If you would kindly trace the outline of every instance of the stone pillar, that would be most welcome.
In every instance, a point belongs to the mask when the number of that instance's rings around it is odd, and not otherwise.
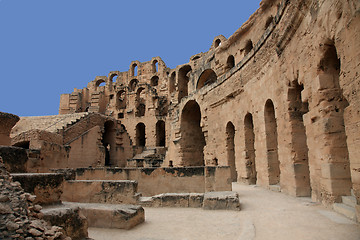
[[[13,127],[20,119],[18,116],[8,113],[2,112],[0,112],[0,145],[10,146],[11,144],[10,132]]]

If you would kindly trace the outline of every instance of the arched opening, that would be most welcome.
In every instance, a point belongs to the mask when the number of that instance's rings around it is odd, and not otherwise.
[[[140,147],[144,147],[146,143],[145,127],[144,123],[138,123],[136,126],[136,146]]]
[[[280,163],[278,159],[278,146],[277,125],[275,115],[275,111],[273,103],[270,99],[266,101],[264,114],[265,122],[266,143],[267,151],[268,171],[269,185],[275,185],[280,183]]]
[[[235,59],[233,55],[230,55],[227,60],[226,66],[226,70],[229,70],[235,66]]]
[[[257,175],[255,159],[256,155],[255,154],[255,138],[253,120],[252,114],[248,113],[247,113],[244,120],[244,128],[245,150],[245,155],[246,177],[246,181],[250,184],[256,184],[257,180]]]
[[[176,88],[175,87],[176,76],[176,72],[173,72],[170,77],[169,88],[169,90],[170,94],[174,92]]]
[[[182,98],[188,96],[188,90],[189,74],[192,69],[190,69],[192,68],[188,65],[181,67],[178,73],[178,101],[180,102]]]
[[[326,193],[321,193],[320,195],[328,194],[332,195],[334,199],[339,199],[339,196],[346,195],[350,195],[350,190],[352,186],[350,172],[350,162],[347,141],[347,136],[345,131],[344,110],[349,104],[343,94],[339,80],[341,65],[340,59],[338,56],[334,42],[330,41],[322,46],[323,54],[318,66],[318,74],[317,83],[318,85],[317,98],[324,100],[311,111],[322,113],[318,116],[318,120],[314,119],[313,125],[322,130],[321,134],[322,152],[322,156],[327,156],[321,163],[322,181],[322,185],[326,186],[325,189]],[[342,185],[340,187],[334,187]]]
[[[307,102],[302,102],[301,92],[303,91],[304,87],[295,80],[291,84],[288,90],[289,107],[288,107],[290,123],[291,140],[291,144],[293,155],[293,159],[295,178],[295,196],[310,196],[311,192],[310,183],[310,177],[308,157],[308,153],[307,140],[305,128],[303,120],[303,115],[308,112],[308,106]]]
[[[117,110],[124,109],[126,109],[126,94],[125,90],[123,90],[119,91],[116,95],[116,106]]]
[[[29,149],[30,143],[30,141],[24,141],[16,143],[12,146],[23,148],[25,149]]]
[[[245,46],[244,50],[245,52],[244,51],[245,57],[253,48],[253,44],[251,40],[248,40]]]
[[[232,183],[237,181],[237,174],[235,160],[235,146],[234,142],[235,134],[235,128],[232,122],[228,122],[226,128],[226,144],[227,154],[228,166],[230,167]]]
[[[95,86],[97,87],[95,88],[101,87],[106,85],[106,83],[104,79],[100,79],[98,81],[97,79]]]
[[[152,72],[154,73],[158,72],[158,61],[156,60],[154,60],[152,64]]]
[[[181,134],[180,147],[181,157],[183,166],[204,166],[204,158],[203,149],[206,144],[204,135],[202,129],[200,125],[201,119],[201,113],[200,108],[196,101],[192,100],[185,105],[182,111],[180,128]]]
[[[165,126],[165,122],[161,120],[159,120],[156,124],[156,146],[165,147],[166,137]]]
[[[152,87],[157,86],[158,86],[159,78],[158,76],[153,76],[151,79],[151,86],[154,86]]]
[[[221,44],[221,40],[220,39],[216,39],[215,44],[214,43],[215,48],[219,47]]]
[[[137,64],[134,63],[132,66],[131,71],[132,76],[137,76],[138,74],[138,68]]]
[[[112,74],[110,77],[110,81],[112,82],[116,82],[118,77],[118,75],[116,74]]]
[[[205,86],[215,82],[217,80],[217,76],[215,72],[211,69],[206,69],[200,76],[197,85],[197,90]]]
[[[138,80],[136,79],[132,79],[129,84],[129,89],[130,91],[134,91],[136,89],[138,82]]]
[[[267,29],[273,21],[273,16],[269,16],[267,20],[266,21],[265,25],[265,29]]]
[[[145,93],[144,88],[140,87],[139,87],[136,94],[136,110],[135,115],[136,117],[140,117],[145,116],[146,104],[145,96],[144,95]]]
[[[106,121],[104,125],[104,130],[102,138],[102,143],[104,147],[105,151],[105,166],[110,166],[114,163],[111,162],[111,156],[115,153],[113,153],[115,150],[115,125],[113,121]]]

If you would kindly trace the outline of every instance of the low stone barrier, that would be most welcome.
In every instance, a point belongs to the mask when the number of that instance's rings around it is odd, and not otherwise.
[[[201,208],[208,210],[220,210],[218,209],[227,210],[240,210],[240,202],[239,198],[238,193],[229,191],[224,191],[220,192],[194,193],[166,193],[157,195],[150,197],[141,197],[139,200],[139,204],[149,207],[180,207]]]

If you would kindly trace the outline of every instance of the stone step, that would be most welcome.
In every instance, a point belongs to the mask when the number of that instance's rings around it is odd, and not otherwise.
[[[269,187],[269,190],[276,192],[281,192],[281,188],[280,185],[269,185],[268,189]]]
[[[334,203],[333,206],[334,211],[341,214],[354,221],[356,221],[356,213],[355,208],[354,208],[342,203]]]
[[[353,196],[342,196],[342,203],[351,207],[355,208],[356,204],[356,198]]]

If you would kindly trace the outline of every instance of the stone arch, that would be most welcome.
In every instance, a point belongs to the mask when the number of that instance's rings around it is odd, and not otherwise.
[[[129,84],[129,89],[130,91],[134,91],[136,89],[138,82],[138,80],[136,79],[132,79]]]
[[[244,121],[244,129],[245,151],[245,155],[246,177],[246,181],[250,184],[256,184],[257,180],[256,162],[255,161],[256,157],[255,150],[255,138],[254,129],[253,118],[251,113],[247,113],[245,116]]]
[[[230,165],[231,176],[232,182],[236,182],[237,180],[237,172],[235,162],[235,144],[234,140],[235,136],[235,128],[232,122],[230,121],[229,121],[226,126],[226,141],[227,159],[227,163],[229,167]]]
[[[182,98],[188,96],[188,90],[189,74],[192,69],[190,65],[185,65],[179,69],[178,76],[178,101],[180,102]]]
[[[226,66],[226,70],[229,70],[235,66],[235,59],[233,55],[230,55],[227,59]]]
[[[153,76],[150,81],[150,85],[154,87],[154,86],[158,86],[159,78],[158,76]]]
[[[342,195],[350,195],[350,190],[352,186],[350,172],[350,164],[344,118],[344,109],[349,105],[342,92],[339,79],[340,75],[341,63],[334,42],[330,40],[321,46],[322,56],[319,62],[317,70],[317,82],[318,88],[316,94],[318,99],[323,100],[313,106],[312,112],[322,113],[321,115],[317,115],[316,118],[312,118],[312,125],[317,126],[318,133],[321,137],[321,157],[324,159],[321,163],[322,181],[321,185],[326,186],[324,189],[327,193],[317,193],[323,200],[328,202],[330,198],[337,202]]]
[[[216,39],[214,43],[214,47],[216,48],[220,46],[221,44],[221,40],[220,39]]]
[[[122,109],[126,109],[126,91],[124,90],[120,90],[116,95],[116,107],[118,110]]]
[[[170,94],[174,92],[176,89],[175,85],[176,79],[176,73],[175,71],[170,75],[169,84],[169,92]]]
[[[112,161],[114,159],[114,155],[116,152],[116,148],[115,150],[116,145],[115,141],[116,133],[115,124],[113,121],[109,120],[104,123],[104,131],[102,137],[102,143],[104,147],[105,151],[105,166],[110,166],[114,164]]]
[[[118,77],[118,74],[116,73],[112,73],[109,78],[110,82],[116,82]]]
[[[143,87],[139,87],[136,93],[136,110],[135,114],[138,118],[139,117],[145,116],[146,106],[146,98],[145,100],[142,96],[142,92],[143,93],[145,89]]]
[[[135,63],[133,63],[131,67],[131,76],[137,76],[138,74],[138,65]]]
[[[138,147],[142,147],[146,146],[146,128],[144,123],[141,122],[136,125],[136,146]]]
[[[245,57],[253,48],[253,44],[251,40],[248,40],[246,43],[244,50],[245,51],[244,53]]]
[[[166,141],[165,123],[163,120],[159,120],[156,124],[156,146],[165,147]]]
[[[155,59],[152,63],[152,72],[154,73],[158,72],[158,61],[156,60]]]
[[[269,185],[275,185],[280,183],[280,163],[278,157],[278,143],[277,124],[275,116],[275,109],[272,101],[269,99],[266,101],[264,114],[265,122],[266,145],[267,153],[268,175]]]
[[[217,80],[217,76],[215,72],[211,69],[206,69],[206,70],[202,72],[197,83],[197,87],[196,88],[197,90],[205,86],[215,82]]]
[[[187,102],[182,110],[180,128],[181,133],[180,148],[180,153],[183,166],[204,166],[204,155],[203,151],[205,144],[206,146],[205,138],[200,125],[201,119],[201,114],[200,107],[195,100],[190,100],[192,101]]]
[[[98,79],[95,84],[96,89],[97,88],[105,85],[103,84],[106,84],[106,81],[105,80],[101,78],[102,79]]]

